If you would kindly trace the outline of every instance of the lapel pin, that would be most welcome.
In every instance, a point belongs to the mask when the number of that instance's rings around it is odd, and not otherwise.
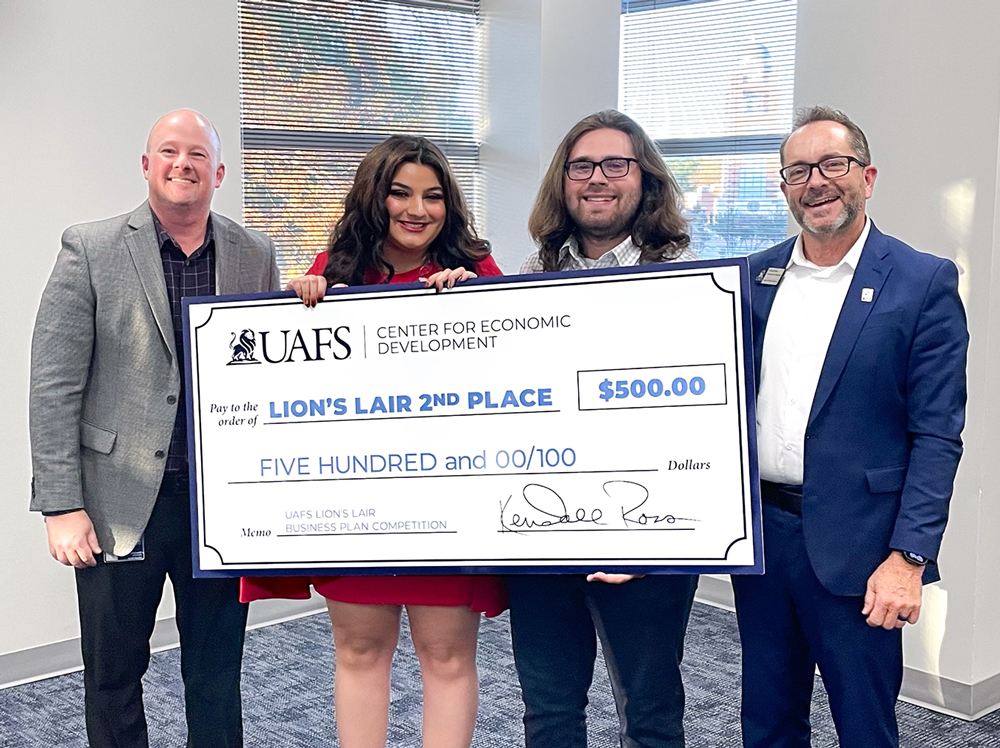
[[[861,301],[867,303],[872,302],[874,297],[874,289],[869,287],[864,287],[861,292]]]
[[[760,284],[770,286],[774,286],[779,283],[786,269],[782,267],[770,267],[765,271],[761,271],[756,280]]]

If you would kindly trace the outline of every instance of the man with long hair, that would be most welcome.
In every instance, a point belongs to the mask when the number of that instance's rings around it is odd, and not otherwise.
[[[508,577],[514,656],[525,704],[525,733],[527,748],[586,748],[585,709],[596,657],[596,639],[600,637],[619,713],[621,745],[630,748],[682,748],[684,693],[679,670],[684,638],[697,581],[696,575],[648,575],[644,577],[597,572],[589,575],[529,575]],[[540,250],[526,259],[521,273],[613,267],[696,259],[689,249],[680,191],[653,142],[634,120],[610,109],[585,117],[570,130],[558,147],[542,183],[529,222],[529,231]]]
[[[605,110],[586,117],[573,126],[558,146],[540,188],[528,224],[529,232],[540,250],[525,261],[522,273],[622,266],[697,259],[688,248],[687,222],[683,217],[681,191],[651,139],[635,121],[616,110]]]

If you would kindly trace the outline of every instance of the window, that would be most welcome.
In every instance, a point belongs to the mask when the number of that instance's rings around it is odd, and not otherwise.
[[[621,57],[619,109],[636,119],[656,141],[684,192],[686,213],[691,222],[692,247],[703,259],[746,254],[772,245],[787,237],[787,210],[780,188],[778,146],[790,128],[792,116],[796,0],[623,0],[621,22]]]
[[[479,1],[469,0],[239,0],[240,66],[244,220],[248,226],[266,232],[276,243],[284,281],[305,271],[324,246],[330,228],[342,213],[342,205],[359,162],[368,151],[391,134],[416,134],[431,138],[448,156],[474,213],[480,202],[478,170],[482,101]]]

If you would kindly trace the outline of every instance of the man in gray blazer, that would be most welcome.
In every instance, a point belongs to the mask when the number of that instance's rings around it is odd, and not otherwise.
[[[174,585],[188,726],[188,746],[242,746],[240,668],[247,608],[238,601],[238,579],[192,579],[183,348],[180,323],[181,297],[280,290],[273,242],[210,211],[211,200],[225,173],[217,131],[203,116],[187,109],[162,116],[151,130],[142,162],[150,199],[130,214],[66,229],[54,270],[43,293],[32,340],[30,422],[33,475],[31,509],[44,513],[50,551],[59,562],[76,567],[84,672],[86,723],[91,746],[148,746],[141,681],[149,661],[149,644],[166,574]]]

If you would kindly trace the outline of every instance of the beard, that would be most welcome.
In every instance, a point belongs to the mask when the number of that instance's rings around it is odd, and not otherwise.
[[[618,209],[609,214],[597,216],[589,214],[585,211],[578,208],[568,210],[576,226],[576,232],[580,237],[598,241],[609,241],[630,234],[634,223],[640,209],[641,197],[636,195],[632,200],[627,193],[618,195]]]
[[[842,210],[834,221],[824,224],[816,224],[806,216],[806,212],[798,202],[791,207],[791,211],[796,222],[808,233],[819,236],[831,236],[839,233],[852,224],[864,208],[864,197],[860,194],[851,194],[840,191],[836,196],[840,198],[843,204]],[[830,193],[822,193],[814,194],[806,193],[801,200],[817,200],[830,195]]]
[[[616,214],[608,219],[597,221],[576,221],[577,232],[580,236],[597,241],[607,241],[631,233],[631,229],[634,222],[634,215]]]

